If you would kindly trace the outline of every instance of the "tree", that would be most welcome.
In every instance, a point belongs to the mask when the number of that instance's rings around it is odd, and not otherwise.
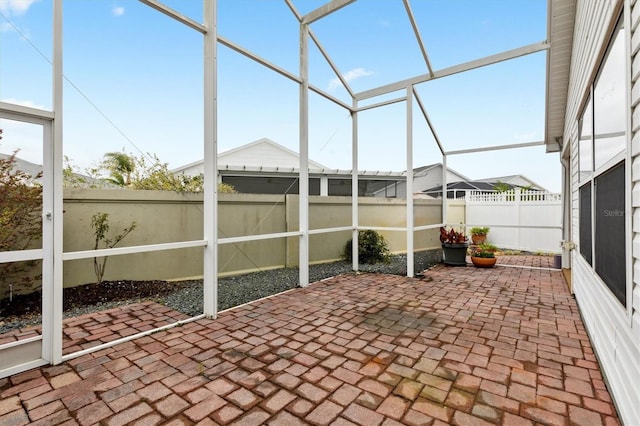
[[[18,151],[14,151],[12,155],[5,157],[0,157],[0,251],[14,251],[32,248],[37,240],[41,240],[42,232],[42,186],[36,181],[42,176],[42,172],[34,176],[16,169],[16,155]],[[24,273],[32,269],[34,262],[9,262],[0,264],[0,283],[8,282],[9,276],[25,281],[29,281],[34,278],[33,274]]]
[[[510,185],[499,180],[494,184],[493,189],[496,191],[500,193],[509,191],[512,189]]]
[[[98,212],[91,217],[91,227],[93,227],[95,239],[94,250],[97,250],[101,248],[113,248],[138,226],[134,220],[130,226],[126,227],[118,234],[111,238],[106,237],[110,227],[108,216],[110,214]],[[97,284],[101,284],[104,276],[108,257],[106,256],[99,258],[95,256],[93,262],[94,266],[94,271],[97,280]],[[100,247],[101,243],[105,247]]]
[[[204,185],[204,178],[202,174],[195,176],[188,176],[184,174],[175,174],[170,171],[167,163],[162,162],[156,155],[136,156],[124,153],[107,153],[103,162],[102,167],[110,173],[110,177],[107,181],[114,184],[131,189],[142,190],[160,190],[182,192],[202,192]],[[230,184],[218,183],[218,193],[236,193],[235,189]]]
[[[129,187],[131,184],[131,179],[136,167],[136,158],[123,152],[109,152],[104,155],[103,165],[109,172],[111,177],[106,180],[116,185],[123,187]]]

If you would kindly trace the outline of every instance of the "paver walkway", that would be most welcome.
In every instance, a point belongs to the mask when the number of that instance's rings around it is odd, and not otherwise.
[[[438,266],[426,272],[424,279],[372,274],[344,275],[221,313],[217,320],[199,320],[53,366],[33,370],[0,380],[0,424],[141,424],[255,424],[292,425],[296,424],[377,425],[509,424],[612,425],[619,423],[573,298],[568,293],[560,271],[503,267],[489,269]]]

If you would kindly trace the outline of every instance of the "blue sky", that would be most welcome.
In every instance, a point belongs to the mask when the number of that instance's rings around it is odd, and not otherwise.
[[[64,0],[64,73],[71,83],[65,83],[64,151],[81,170],[98,161],[105,152],[123,150],[136,154],[151,152],[173,168],[202,158],[202,35],[134,0]],[[537,54],[418,85],[417,90],[446,149],[458,149],[543,140],[544,133],[544,99],[545,53]],[[310,27],[356,93],[427,72],[401,0],[359,0]],[[437,70],[546,39],[546,0],[486,1],[415,0],[411,2],[432,66]],[[221,45],[219,49],[219,152],[266,137],[298,152],[298,85]],[[51,110],[51,52],[51,0],[0,0],[0,100]],[[292,73],[298,74],[298,24],[283,0],[219,0],[219,34]],[[403,171],[406,167],[405,104],[401,103],[359,113],[359,169]],[[448,157],[449,166],[472,178],[521,174],[552,190],[560,191],[560,168],[557,154],[545,154],[543,147],[484,154]],[[347,111],[312,93],[310,97],[310,158],[332,168],[351,169],[351,122]],[[18,145],[22,157],[38,163],[40,149],[34,128],[9,124],[0,148],[4,153]],[[442,161],[432,137],[414,104],[414,163],[416,167]],[[335,75],[310,41],[310,81],[314,85],[351,104],[348,94],[335,83]],[[201,1],[169,0],[164,3],[199,22],[202,18]],[[325,3],[317,0],[292,0],[302,15]],[[401,95],[397,93],[371,102]]]

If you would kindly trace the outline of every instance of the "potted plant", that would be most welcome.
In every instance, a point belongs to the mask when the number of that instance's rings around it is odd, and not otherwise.
[[[482,244],[485,240],[490,228],[488,227],[479,227],[475,226],[477,227],[472,227],[470,231],[473,243],[474,244]]]
[[[466,255],[469,244],[468,239],[463,230],[461,233],[453,228],[448,230],[444,227],[440,227],[440,240],[442,244],[443,252],[443,262],[448,265],[455,266],[466,266]]]
[[[495,265],[496,261],[495,253],[497,249],[493,244],[488,243],[485,243],[472,246],[470,250],[470,254],[472,263],[477,267],[492,267]]]

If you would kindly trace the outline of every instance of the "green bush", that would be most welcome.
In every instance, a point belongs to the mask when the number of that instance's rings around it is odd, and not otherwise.
[[[387,243],[383,236],[372,230],[366,230],[358,232],[358,261],[362,264],[373,264],[383,262],[388,263],[390,259],[390,254]],[[352,261],[352,238],[345,245],[342,252],[342,258],[348,262]]]

